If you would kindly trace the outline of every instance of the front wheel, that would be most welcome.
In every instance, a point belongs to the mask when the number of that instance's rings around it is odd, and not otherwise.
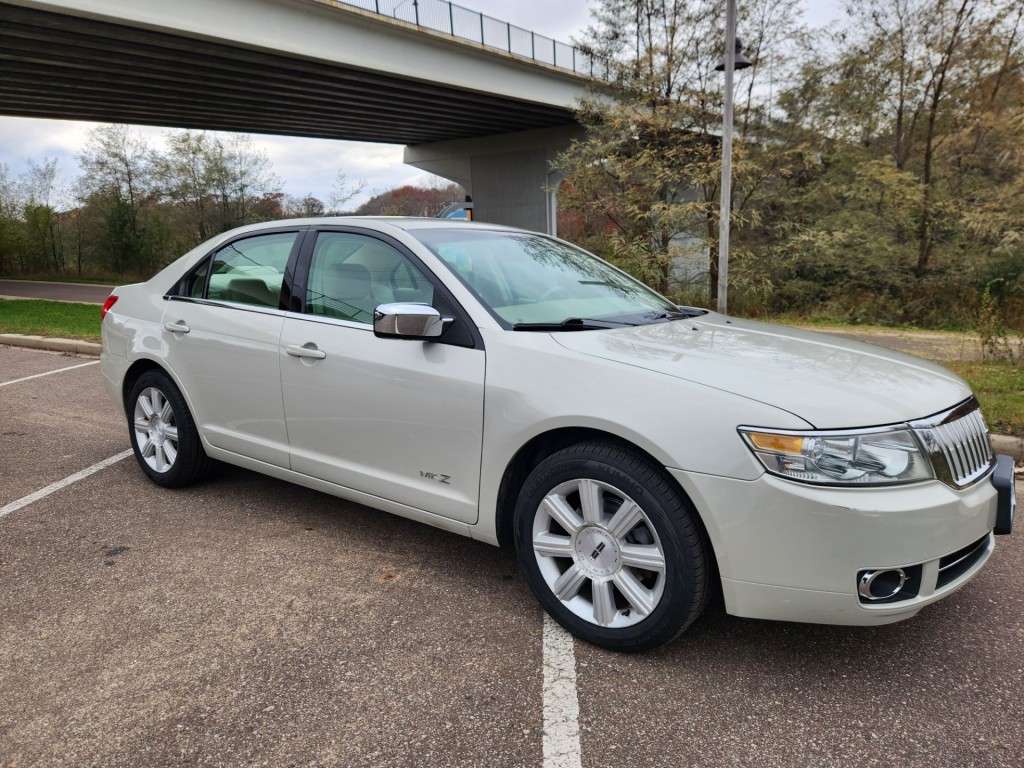
[[[619,651],[643,651],[663,645],[679,635],[702,611],[709,595],[709,556],[694,515],[659,468],[645,458],[617,446],[600,443],[581,443],[554,453],[539,464],[527,478],[516,507],[516,552],[530,587],[546,610],[570,632],[596,645]]]
[[[202,479],[210,470],[212,462],[205,453],[194,421],[180,392],[172,380],[163,371],[151,370],[142,374],[133,386],[128,403],[129,430],[132,446],[139,465],[151,480],[164,487],[183,487]]]

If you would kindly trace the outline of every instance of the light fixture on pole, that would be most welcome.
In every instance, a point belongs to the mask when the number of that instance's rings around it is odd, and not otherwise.
[[[412,0],[412,4],[414,11],[415,22],[417,26],[420,26],[419,8],[418,5],[419,0]],[[401,0],[392,10],[392,14],[394,18],[398,19],[397,13],[398,9],[410,0]],[[380,13],[379,4],[376,12]]]
[[[717,291],[717,311],[724,314],[727,310],[727,296],[729,233],[731,206],[731,187],[733,120],[733,70],[750,67],[753,63],[742,54],[742,42],[736,35],[736,0],[727,0],[725,48],[725,56],[716,69],[725,73],[725,87],[723,103],[722,158],[720,210],[720,228]]]
[[[734,65],[733,63],[734,70],[740,70],[748,68],[753,65],[753,62],[745,56],[742,49],[743,45],[740,38],[734,36],[735,46],[733,56]],[[723,56],[715,68],[718,72],[724,72],[726,68],[726,56]]]

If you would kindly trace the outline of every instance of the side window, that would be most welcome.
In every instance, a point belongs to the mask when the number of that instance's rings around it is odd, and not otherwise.
[[[207,299],[274,308],[278,307],[285,270],[297,233],[289,232],[257,236],[233,242],[213,254],[207,294]],[[201,297],[206,271],[210,268],[204,266],[195,272],[189,284],[189,295]]]
[[[211,259],[207,258],[188,276],[184,295],[194,298],[203,298],[206,286],[207,276]]]
[[[335,232],[323,232],[318,235],[312,256],[308,281],[306,303],[307,313],[368,324],[372,323],[373,309],[380,304],[398,302],[432,303],[434,290],[432,285],[412,263],[395,248],[377,239],[359,234]]]

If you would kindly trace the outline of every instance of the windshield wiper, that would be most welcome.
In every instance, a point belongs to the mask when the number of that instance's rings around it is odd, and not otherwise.
[[[569,318],[559,323],[517,323],[512,325],[512,330],[519,331],[529,331],[546,332],[569,331],[597,330],[636,325],[636,323],[598,319]]]
[[[650,321],[663,320],[674,320],[687,318],[691,318],[707,314],[706,310],[688,307],[681,307],[676,310],[667,310],[663,312],[653,314],[644,318]]]

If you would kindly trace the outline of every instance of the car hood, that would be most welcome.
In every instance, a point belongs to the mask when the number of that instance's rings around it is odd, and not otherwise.
[[[606,331],[563,332],[552,335],[560,345],[576,352],[667,374],[781,408],[822,429],[854,428],[897,423],[935,414],[971,396],[970,387],[948,370],[918,358],[871,345],[822,334],[711,314],[701,317]]]

